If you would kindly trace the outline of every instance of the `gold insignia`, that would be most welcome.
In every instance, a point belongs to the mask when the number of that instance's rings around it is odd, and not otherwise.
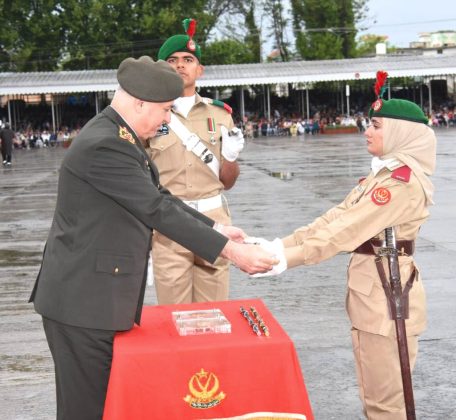
[[[130,143],[135,144],[135,141],[132,135],[128,130],[127,128],[119,126],[119,137],[130,142]]]
[[[201,409],[208,409],[219,405],[226,396],[224,392],[218,392],[219,388],[219,381],[217,377],[214,373],[207,372],[202,368],[200,372],[198,372],[191,377],[188,384],[190,394],[183,398],[192,408]]]

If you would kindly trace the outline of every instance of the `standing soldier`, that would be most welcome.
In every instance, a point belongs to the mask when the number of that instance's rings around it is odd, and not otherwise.
[[[150,140],[150,149],[151,157],[159,170],[162,184],[174,194],[195,209],[221,224],[232,224],[226,201],[220,192],[233,186],[239,174],[239,166],[236,160],[245,143],[242,132],[234,126],[229,106],[220,101],[201,97],[196,93],[196,81],[203,73],[204,68],[201,64],[201,48],[193,39],[196,27],[196,20],[186,18],[183,23],[187,34],[174,35],[166,40],[159,51],[158,58],[167,61],[178,73],[184,81],[183,96],[175,100],[172,112],[171,122],[161,130],[160,135]],[[158,304],[184,303],[221,300],[227,300],[229,289],[229,262],[221,257],[214,264],[210,264],[158,232],[154,232],[153,241],[153,268]]]
[[[382,100],[387,72],[378,72],[375,91],[378,97],[370,109],[371,125],[365,132],[368,152],[373,156],[370,173],[348,195],[344,200],[311,223],[296,230],[289,236],[269,242],[258,238],[252,239],[280,256],[281,263],[268,274],[277,274],[288,268],[319,263],[341,252],[352,252],[348,270],[348,284],[346,307],[352,326],[351,333],[359,387],[365,415],[370,420],[401,420],[415,418],[410,373],[415,363],[418,349],[418,337],[426,328],[426,307],[423,283],[414,259],[415,242],[421,226],[428,218],[434,189],[429,177],[434,172],[436,157],[436,138],[423,112],[415,103],[400,99]]]
[[[11,166],[13,143],[15,136],[14,131],[10,129],[10,124],[6,123],[4,128],[0,130],[0,139],[2,154],[3,161],[3,165],[7,166]]]

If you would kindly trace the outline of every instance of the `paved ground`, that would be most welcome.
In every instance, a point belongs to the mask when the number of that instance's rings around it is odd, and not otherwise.
[[[12,169],[0,169],[0,404],[2,419],[43,420],[55,418],[55,404],[52,363],[39,319],[27,300],[39,267],[40,257],[53,214],[59,165],[65,149],[16,151]],[[228,195],[235,224],[254,235],[272,238],[290,233],[293,229],[309,222],[328,208],[341,201],[359,178],[367,173],[370,159],[365,151],[363,136],[310,136],[298,138],[277,138],[255,139],[248,144],[242,155],[242,174],[235,189]],[[261,297],[289,334],[296,346],[316,419],[320,420],[341,419],[345,420],[362,419],[355,377],[348,322],[344,311],[345,275],[348,255],[341,255],[318,266],[296,268],[285,273],[279,278],[253,280],[232,268],[231,298]],[[430,221],[422,229],[418,243],[417,257],[427,289],[429,314],[428,331],[420,338],[420,352],[414,376],[416,406],[418,419],[456,419],[456,413],[456,304],[456,216],[454,211],[456,203],[456,130],[438,130],[438,170],[433,178],[437,191]],[[155,304],[154,288],[147,288],[146,304]]]

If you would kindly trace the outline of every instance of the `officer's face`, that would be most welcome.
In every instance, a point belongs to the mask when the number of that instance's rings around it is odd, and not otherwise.
[[[171,55],[167,60],[167,61],[178,73],[182,78],[184,82],[184,88],[194,87],[197,79],[203,74],[203,67],[195,56],[187,52],[176,52]]]
[[[379,157],[383,155],[383,118],[373,117],[371,123],[367,130],[366,129],[365,135],[367,142],[367,149],[370,154],[374,156],[378,156]]]
[[[138,100],[135,106],[138,117],[138,123],[135,129],[138,136],[142,141],[155,136],[158,130],[163,123],[169,124],[171,115],[170,111],[174,101],[160,103],[146,102]]]

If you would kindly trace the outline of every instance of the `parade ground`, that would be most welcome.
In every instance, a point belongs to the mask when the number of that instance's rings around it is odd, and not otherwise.
[[[55,204],[59,166],[67,149],[56,147],[44,149],[15,150],[12,168],[0,167],[0,410],[3,420],[49,420],[55,418],[55,393],[52,361],[42,327],[41,319],[27,302],[40,266],[41,255],[52,219]],[[227,195],[234,224],[244,229],[248,234],[271,239],[287,235],[341,201],[345,196],[369,170],[370,161],[363,134],[349,135],[324,135],[292,137],[262,137],[248,141],[240,159],[241,175],[235,187]],[[294,342],[316,420],[354,420],[363,419],[357,388],[354,363],[351,347],[350,326],[345,310],[346,271],[349,255],[340,255],[319,265],[294,268],[277,277],[254,279],[232,267],[230,299],[261,298]],[[426,288],[428,307],[428,329],[420,338],[418,358],[413,378],[417,418],[425,420],[456,420],[456,128],[442,129],[436,131],[438,140],[437,169],[432,179],[436,188],[430,220],[422,227],[417,244],[416,258]],[[147,286],[145,305],[154,305],[156,301],[154,287]]]

